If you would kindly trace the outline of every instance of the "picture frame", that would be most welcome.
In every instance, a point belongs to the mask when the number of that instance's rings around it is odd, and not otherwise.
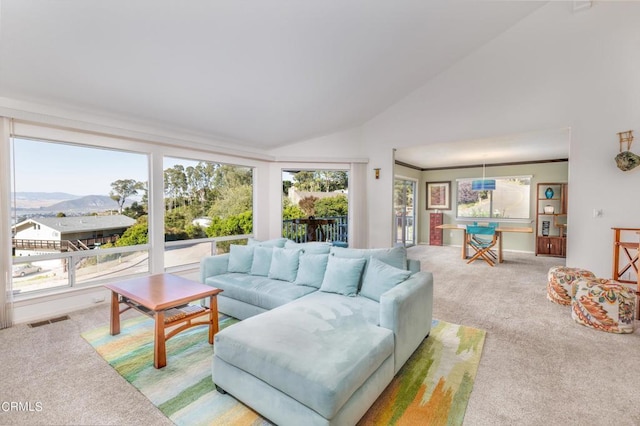
[[[444,210],[451,210],[451,181],[444,181],[440,182],[426,182],[426,209],[429,210],[435,209]]]

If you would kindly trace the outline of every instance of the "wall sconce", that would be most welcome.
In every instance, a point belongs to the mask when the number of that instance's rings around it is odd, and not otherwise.
[[[382,169],[378,168],[374,168],[375,175],[375,179],[379,179],[380,177],[380,170]]]

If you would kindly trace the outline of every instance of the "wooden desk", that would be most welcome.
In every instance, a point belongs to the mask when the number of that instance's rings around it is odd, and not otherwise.
[[[495,229],[498,241],[498,262],[503,263],[502,233],[506,233],[510,232],[515,233],[532,233],[533,229],[530,227],[499,227]],[[466,259],[468,257],[468,253],[466,241],[466,225],[448,224],[444,224],[436,227],[436,228],[446,230],[453,230],[462,231],[462,244],[461,253],[462,259]]]

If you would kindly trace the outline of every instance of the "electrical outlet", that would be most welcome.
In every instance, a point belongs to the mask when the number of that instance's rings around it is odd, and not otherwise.
[[[93,297],[92,299],[93,303],[100,303],[105,301],[105,297],[104,296],[101,296],[97,297]]]
[[[594,209],[593,212],[593,217],[596,218],[602,218],[603,216],[603,210],[601,209]]]

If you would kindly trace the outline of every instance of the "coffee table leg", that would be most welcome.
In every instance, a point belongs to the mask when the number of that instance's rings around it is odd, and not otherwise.
[[[116,335],[120,333],[120,321],[119,300],[119,296],[117,292],[112,291],[111,303],[110,322],[110,335]]]
[[[219,330],[218,317],[217,298],[214,294],[210,298],[210,310],[209,317],[210,321],[209,328],[209,343],[212,344],[214,343],[214,336]]]
[[[154,351],[154,367],[158,369],[165,367],[167,363],[166,358],[166,343],[164,325],[164,311],[156,311],[155,314],[155,328]]]

